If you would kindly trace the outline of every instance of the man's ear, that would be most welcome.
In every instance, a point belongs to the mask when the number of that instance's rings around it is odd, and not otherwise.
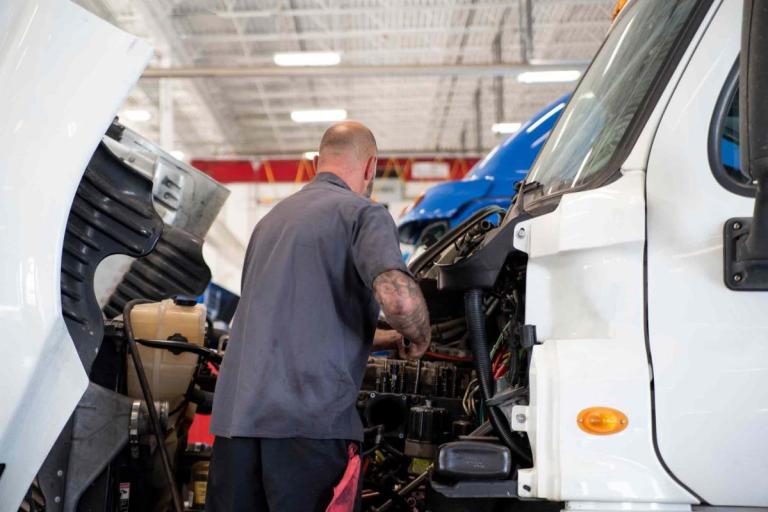
[[[318,174],[318,169],[319,155],[315,155],[312,160],[313,172],[314,176]]]
[[[376,169],[377,158],[374,156],[370,156],[366,162],[365,175],[365,180],[368,181],[374,178]]]

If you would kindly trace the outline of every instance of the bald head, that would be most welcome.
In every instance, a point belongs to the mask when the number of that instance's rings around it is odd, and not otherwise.
[[[352,121],[345,121],[333,125],[327,129],[321,140],[319,150],[319,156],[315,158],[316,172],[330,172],[339,176],[355,191],[362,194],[366,193],[372,184],[375,173],[377,148],[375,139],[371,131],[367,127],[360,123]]]

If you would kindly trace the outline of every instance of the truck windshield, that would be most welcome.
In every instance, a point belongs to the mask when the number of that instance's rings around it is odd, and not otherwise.
[[[651,88],[695,8],[698,0],[633,0],[621,15],[577,88],[526,181],[536,183],[536,188],[545,196],[588,187],[602,172],[616,172],[621,162],[611,162],[632,121]]]

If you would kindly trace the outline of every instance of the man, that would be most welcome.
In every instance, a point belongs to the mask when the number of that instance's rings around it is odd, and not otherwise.
[[[208,512],[266,510],[277,512],[301,512],[324,511],[347,467],[350,442],[361,442],[363,435],[356,403],[380,309],[397,335],[382,332],[377,338],[377,348],[388,345],[410,359],[422,356],[430,342],[430,328],[427,308],[419,288],[403,264],[393,220],[384,207],[369,201],[376,168],[376,143],[371,131],[357,122],[336,123],[324,133],[315,162],[316,179],[278,204],[256,225],[247,250],[242,281],[242,293],[216,389],[211,427],[215,439],[207,495]]]

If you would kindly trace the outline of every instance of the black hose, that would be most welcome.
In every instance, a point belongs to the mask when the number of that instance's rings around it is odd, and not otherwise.
[[[151,391],[133,334],[130,314],[135,305],[152,302],[144,299],[135,299],[128,302],[123,309],[124,330],[132,360],[134,364],[150,418],[151,424],[157,440],[166,479],[170,487],[175,511],[183,512],[183,504],[175,480],[169,456],[164,441],[164,435]]]
[[[164,340],[134,339],[139,344],[153,348],[167,350],[171,351],[192,353],[201,356],[207,360],[219,364],[223,361],[223,356],[217,352],[209,348],[202,347],[188,342],[170,341]]]
[[[464,296],[465,302],[465,311],[469,338],[474,354],[475,367],[481,392],[486,402],[492,398],[494,393],[494,383],[491,371],[491,362],[486,333],[486,321],[483,303],[483,292],[477,288],[466,292]],[[519,441],[514,438],[504,414],[496,407],[487,407],[491,424],[495,432],[521,462],[528,463],[532,462],[527,450],[521,446]]]

